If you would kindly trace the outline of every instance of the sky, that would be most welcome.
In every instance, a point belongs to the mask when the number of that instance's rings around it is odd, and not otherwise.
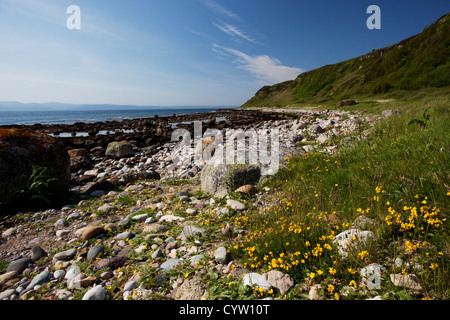
[[[109,104],[151,106],[240,106],[249,99],[263,86],[294,79],[301,73],[329,64],[337,63],[398,42],[420,32],[450,10],[450,0],[401,0],[151,0],[0,0],[0,101],[34,102],[38,103],[55,102],[82,104]],[[369,29],[366,23],[373,13],[366,11],[371,4],[380,7],[380,29]],[[67,9],[72,5],[79,7],[79,28],[72,29],[75,16]]]

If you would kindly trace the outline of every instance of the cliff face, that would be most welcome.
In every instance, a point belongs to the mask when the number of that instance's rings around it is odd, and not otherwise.
[[[427,87],[445,87],[450,85],[450,13],[447,13],[421,33],[390,46],[370,52],[362,56],[332,65],[328,65],[301,74],[294,80],[263,87],[241,107],[282,107],[289,104],[311,102],[320,102],[345,99],[355,96],[370,95],[393,92],[400,90],[416,90]]]

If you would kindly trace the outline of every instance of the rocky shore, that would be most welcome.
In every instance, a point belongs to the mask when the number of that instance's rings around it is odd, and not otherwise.
[[[268,177],[257,173],[251,183],[244,181],[231,186],[249,198],[232,199],[228,196],[229,182],[215,178],[218,173],[214,170],[205,170],[211,165],[191,154],[175,163],[172,151],[180,144],[170,139],[174,130],[182,128],[194,134],[194,121],[202,121],[202,130],[216,129],[224,133],[230,129],[278,131],[280,141],[279,164],[284,165],[287,155],[296,155],[315,150],[332,153],[358,139],[363,139],[370,125],[376,118],[339,111],[299,111],[279,112],[248,110],[223,110],[216,113],[129,120],[102,123],[65,125],[35,125],[24,129],[55,137],[66,146],[70,157],[70,188],[78,200],[63,207],[35,212],[23,212],[1,218],[0,259],[0,300],[33,299],[75,299],[92,300],[115,299],[193,299],[218,298],[211,282],[244,281],[244,286],[274,288],[284,295],[294,284],[290,276],[275,271],[264,274],[251,273],[230,257],[227,251],[228,246],[239,241],[246,230],[231,229],[228,223],[235,213],[244,214],[251,206],[268,207],[274,202],[267,190],[258,188],[258,182]],[[244,178],[248,172],[245,167],[238,175]],[[252,146],[246,146],[246,153],[252,153]],[[218,189],[225,190],[225,194],[215,194]],[[204,139],[204,143],[209,144],[214,140]]]

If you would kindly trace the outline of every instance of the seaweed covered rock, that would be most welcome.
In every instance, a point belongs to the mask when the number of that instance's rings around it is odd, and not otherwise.
[[[49,176],[57,179],[61,187],[68,187],[70,182],[70,159],[67,151],[63,143],[50,136],[12,127],[11,129],[0,129],[0,200],[2,197],[2,191],[9,187],[19,184],[27,179],[33,171],[33,167],[43,167],[47,168],[46,173]]]

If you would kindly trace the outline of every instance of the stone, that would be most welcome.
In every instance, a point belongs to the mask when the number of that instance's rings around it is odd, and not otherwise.
[[[27,268],[29,264],[33,263],[33,261],[31,259],[27,258],[20,258],[20,259],[10,262],[10,263],[6,269],[5,272],[7,273],[12,271],[16,271],[18,274],[22,274],[23,271]]]
[[[376,240],[376,236],[373,232],[369,231],[364,231],[357,229],[350,229],[340,233],[333,238],[333,243],[337,245],[339,254],[343,257],[347,257],[348,253],[349,246],[362,246],[366,245],[368,241],[372,241]]]
[[[227,203],[231,209],[238,211],[242,211],[246,209],[246,206],[240,202],[235,200],[230,199],[226,201],[228,202]]]
[[[34,246],[32,249],[32,260],[36,261],[47,255],[47,252],[39,246]]]
[[[142,221],[147,219],[148,218],[148,214],[144,213],[146,214],[142,214],[134,215],[132,218],[132,220],[138,221]]]
[[[104,252],[104,248],[105,249],[103,245],[96,245],[92,247],[91,247],[88,252],[87,255],[87,260],[95,259],[97,256]]]
[[[182,260],[180,259],[168,259],[168,260],[161,264],[160,267],[162,269],[166,271],[168,271],[176,267],[181,265]]]
[[[68,230],[57,230],[56,232],[56,236],[59,237],[63,237],[69,234],[71,232]]]
[[[162,256],[163,256],[163,250],[160,248],[159,248],[154,252],[152,253],[151,257],[152,259],[156,259]]]
[[[105,204],[101,206],[98,208],[98,212],[99,210],[100,212],[108,214],[116,209],[114,206],[107,204]]]
[[[16,290],[14,289],[7,289],[9,290],[5,290],[5,291],[0,293],[0,301],[5,300],[9,300],[12,295],[16,293]]]
[[[418,278],[415,274],[405,274],[407,275],[401,274],[392,274],[391,273],[390,278],[393,284],[396,286],[404,287],[410,289],[419,291],[423,290]]]
[[[200,277],[196,276],[189,279],[185,279],[183,283],[176,290],[173,296],[175,300],[201,300],[205,293],[205,286],[202,282]]]
[[[190,215],[194,215],[198,212],[194,209],[190,208],[186,210],[186,213]]]
[[[294,280],[288,275],[281,272],[277,270],[272,270],[262,275],[264,278],[272,287],[279,289],[280,293],[283,295],[287,293],[294,285]]]
[[[58,219],[54,224],[54,226],[61,226],[65,225],[67,221],[66,220],[65,218],[60,218],[62,219]]]
[[[377,263],[373,263],[369,265],[368,265],[360,270],[360,274],[363,286],[364,285],[368,285],[369,289],[372,289],[373,286],[378,286],[378,285],[382,279],[382,273],[386,269],[381,265]]]
[[[132,144],[125,142],[121,142],[115,141],[117,142],[111,142],[107,147],[105,154],[106,157],[115,159],[119,159],[130,156],[134,155],[134,147]]]
[[[321,285],[317,284],[311,287],[309,291],[309,300],[323,300],[324,298],[324,296],[320,295],[319,292],[321,289],[322,288]]]
[[[194,237],[198,234],[202,234],[206,232],[206,229],[199,227],[195,225],[186,225],[183,229],[182,233],[178,236],[183,240],[184,240],[189,237]]]
[[[54,255],[54,259],[57,260],[66,260],[71,258],[75,255],[76,251],[76,249],[72,248],[58,253]]]
[[[14,270],[15,271],[10,271],[0,275],[0,291],[4,285],[10,281],[18,277],[19,272]]]
[[[82,240],[88,240],[93,238],[99,235],[104,232],[104,231],[103,227],[97,226],[92,226],[85,229],[82,234],[81,237]]]
[[[66,273],[65,270],[63,270],[59,269],[61,270],[57,270],[53,273],[53,277],[58,281],[62,281],[64,278]]]
[[[135,281],[128,281],[124,286],[124,287],[123,291],[125,292],[126,291],[130,291],[138,287],[138,283]]]
[[[183,221],[185,218],[179,216],[173,215],[163,215],[165,216],[161,216],[159,220],[161,222],[166,221],[166,222]]]
[[[34,288],[34,286],[38,286],[49,282],[50,280],[51,274],[50,270],[47,269],[42,272],[34,277],[30,283],[28,285],[26,289],[27,290]]]
[[[3,127],[0,131],[0,199],[2,195],[3,186],[18,183],[20,179],[28,179],[32,172],[34,167],[44,167],[48,169],[44,172],[49,176],[57,179],[56,183],[63,189],[68,189],[71,177],[70,170],[70,158],[68,154],[64,143],[50,136],[43,134],[16,128],[5,129]]]
[[[200,255],[196,255],[190,258],[190,265],[191,267],[195,267],[197,264],[198,263],[202,260],[206,260],[206,257],[202,254],[198,254]]]
[[[375,225],[375,220],[367,217],[363,215],[361,215],[354,220],[351,226],[352,229],[356,229],[365,230],[369,229],[373,226]]]
[[[325,132],[325,131],[320,125],[316,124],[312,124],[309,128],[308,131],[311,133],[316,134],[320,134]]]
[[[123,266],[127,260],[127,256],[119,255],[114,257],[105,259],[98,260],[94,262],[94,267],[98,270],[104,268],[109,268],[112,270],[118,269],[118,268]]]
[[[82,299],[83,300],[105,300],[106,295],[106,291],[104,287],[101,285],[97,285],[86,292]]]
[[[248,286],[252,287],[263,288],[264,290],[268,290],[272,287],[270,283],[266,281],[264,277],[261,275],[257,273],[247,273],[243,278],[244,286]]]
[[[214,255],[215,261],[220,264],[226,264],[228,261],[228,256],[227,249],[224,247],[220,247],[215,251]]]
[[[98,198],[104,195],[105,195],[106,192],[103,190],[97,190],[90,193],[90,195],[91,197]]]
[[[246,184],[248,185],[244,185],[235,190],[236,194],[238,192],[244,193],[250,195],[254,195],[256,192],[257,191],[255,186],[250,184]]]
[[[156,233],[165,232],[167,229],[168,228],[160,224],[154,223],[155,224],[151,224],[144,227],[143,232],[154,233]]]
[[[70,298],[72,295],[72,293],[70,291],[61,289],[58,289],[56,292],[56,297],[61,300],[65,300]]]
[[[10,236],[16,232],[14,231],[18,230],[14,227],[10,227],[12,228],[9,228],[6,230],[2,232],[2,237],[5,238],[9,237]]]
[[[134,235],[131,231],[126,231],[121,233],[120,233],[115,236],[116,239],[121,240],[131,239],[135,236]]]
[[[228,186],[233,190],[247,184],[257,184],[261,176],[261,169],[256,166],[250,165],[212,164],[206,164],[201,171],[201,190],[214,196],[219,197],[223,197],[228,194]]]

